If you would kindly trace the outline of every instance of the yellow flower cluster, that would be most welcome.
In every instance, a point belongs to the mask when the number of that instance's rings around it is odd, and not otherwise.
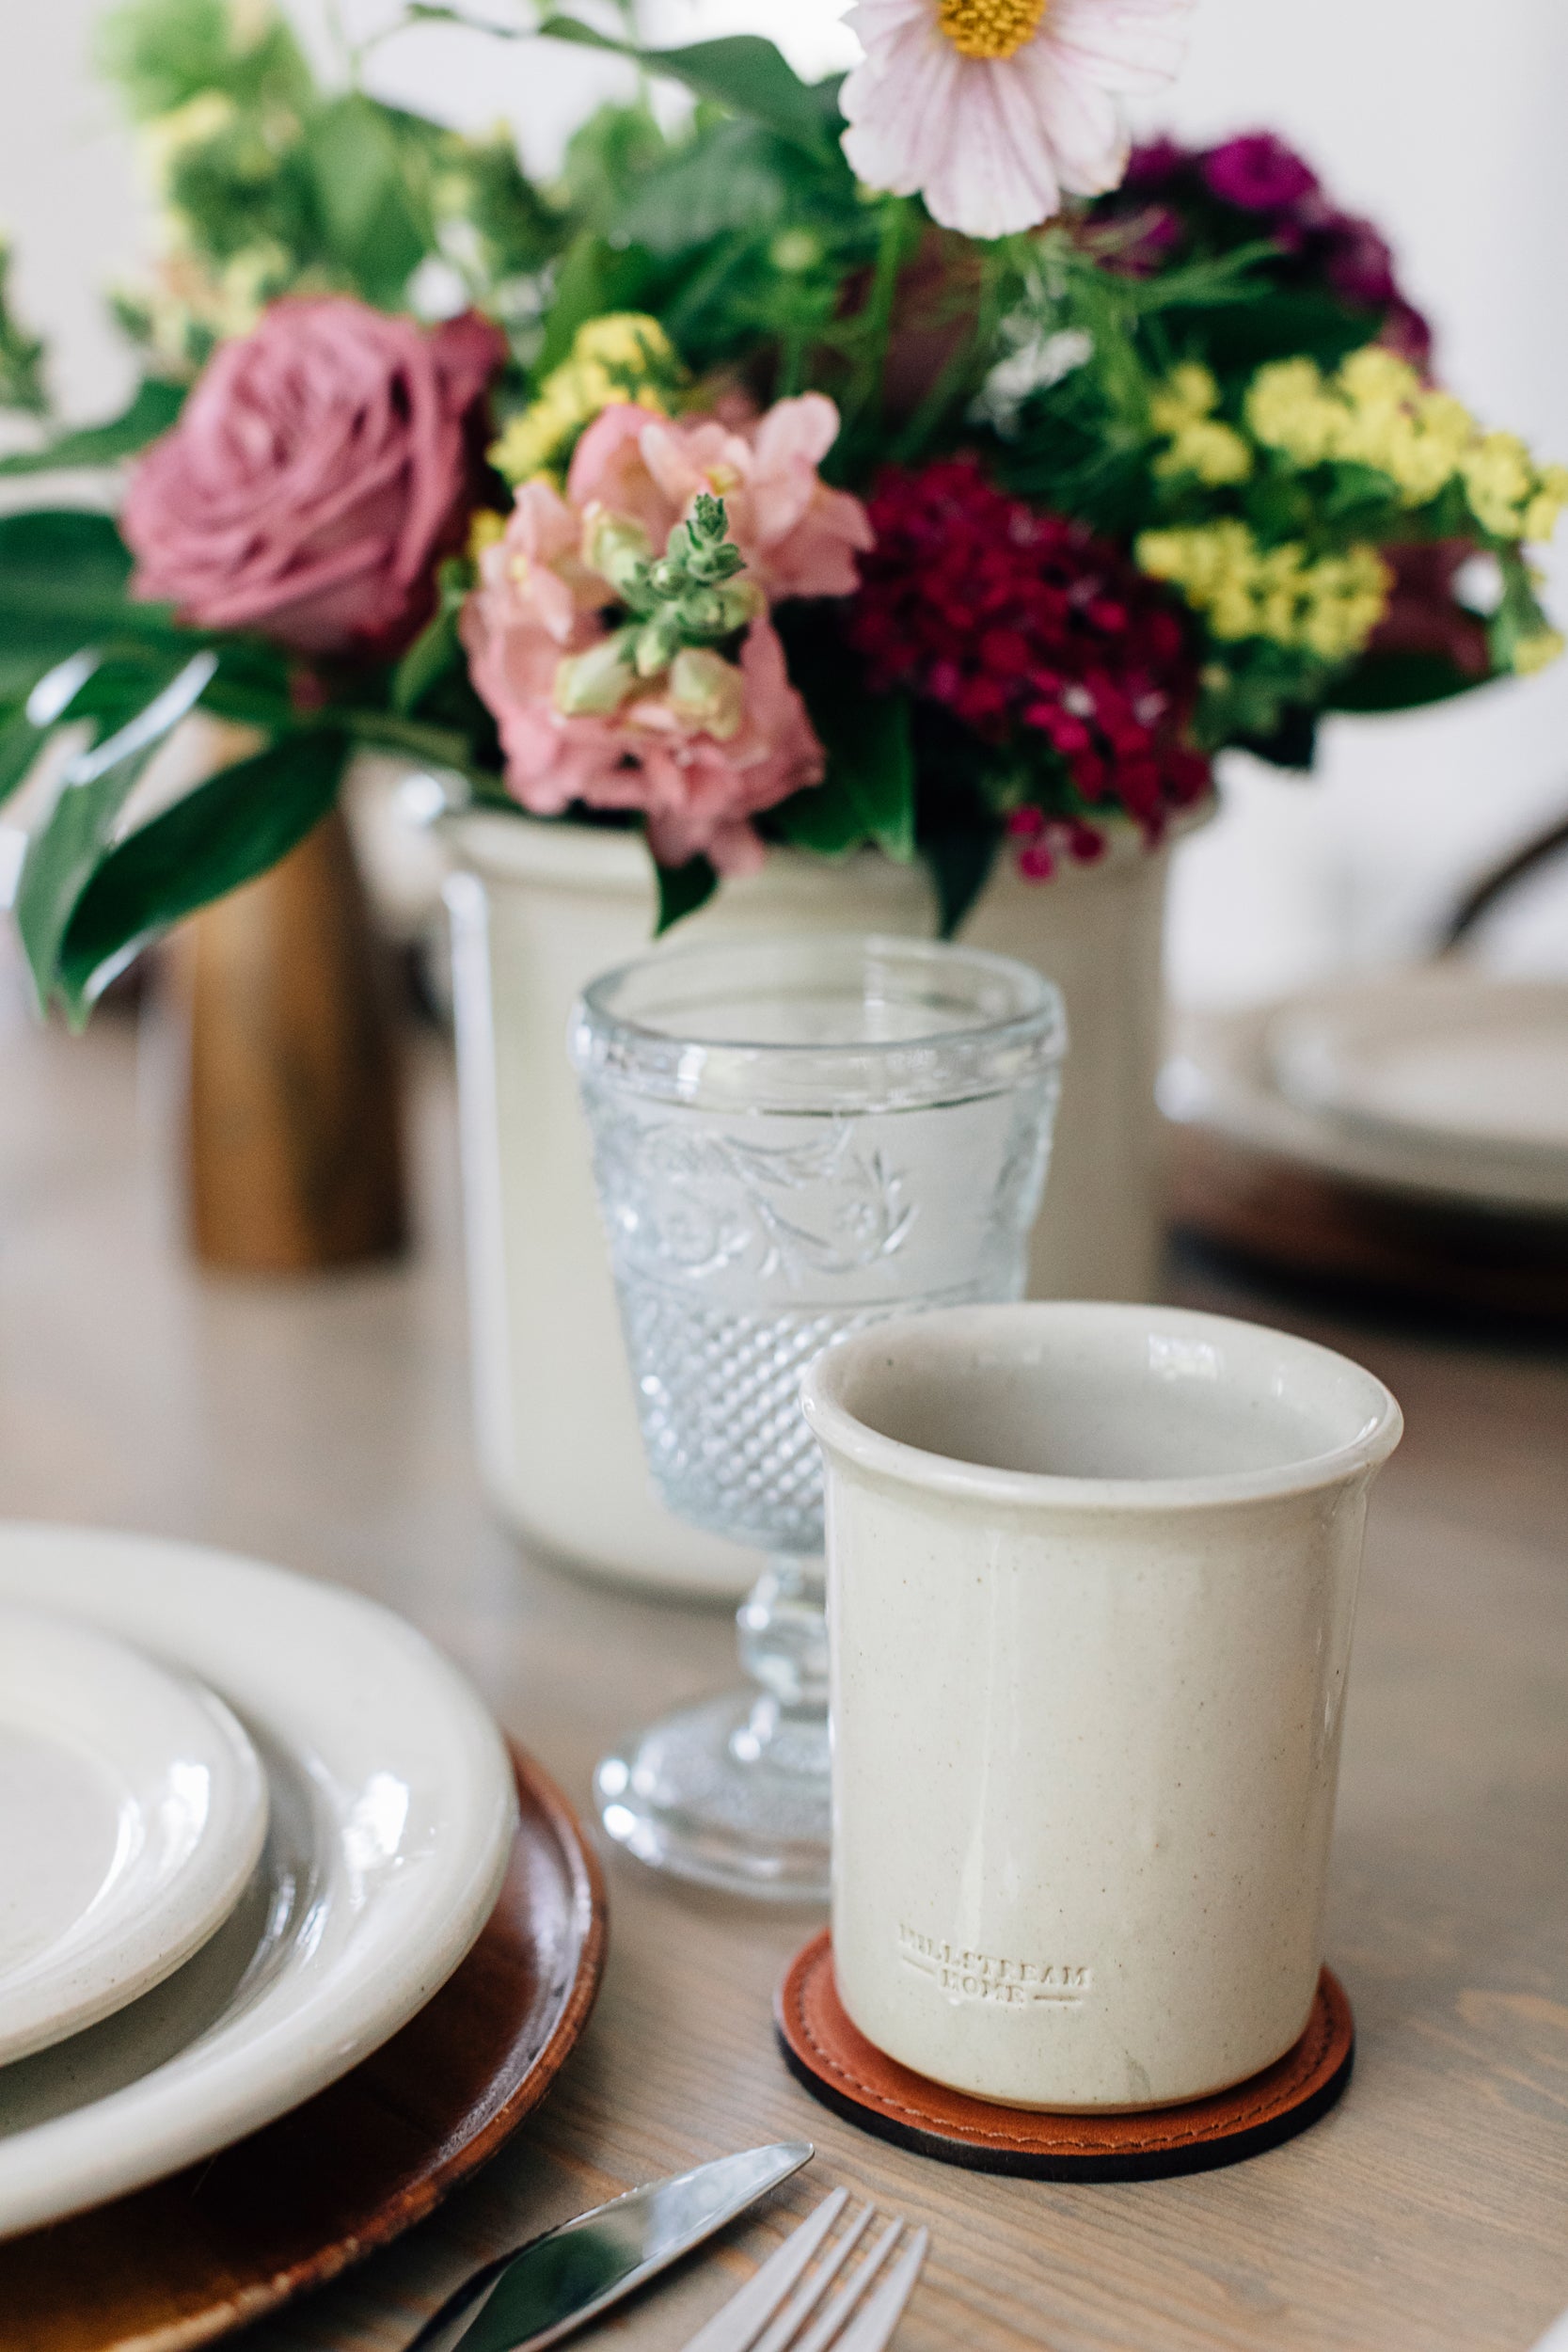
[[[1204,525],[1145,532],[1136,542],[1135,554],[1140,569],[1177,587],[1190,606],[1204,614],[1214,636],[1227,640],[1263,638],[1327,662],[1346,660],[1360,651],[1385,612],[1391,576],[1376,549],[1360,544],[1343,553],[1312,558],[1298,541],[1264,549],[1243,521],[1227,516]]]
[[[211,87],[144,124],[138,142],[140,158],[157,195],[167,198],[176,164],[189,151],[211,144],[231,133],[240,121],[239,110],[231,97]]]
[[[1243,435],[1212,414],[1220,403],[1219,385],[1209,369],[1193,361],[1179,365],[1149,399],[1149,418],[1155,431],[1166,438],[1168,446],[1153,465],[1156,476],[1191,475],[1211,487],[1244,481],[1252,468],[1252,453]]]
[[[1568,496],[1568,469],[1555,464],[1537,469],[1527,447],[1517,437],[1500,430],[1479,436],[1463,455],[1459,468],[1471,509],[1484,529],[1498,537],[1541,542],[1550,538]]]
[[[491,464],[513,485],[558,469],[580,432],[610,405],[630,401],[657,414],[669,414],[671,398],[680,380],[680,363],[660,324],[650,316],[629,312],[604,314],[584,324],[575,335],[570,356],[546,376],[534,402],[509,421],[488,453]]]
[[[485,550],[504,538],[507,526],[507,516],[494,509],[477,508],[470,518],[467,552],[470,561],[476,564]]]
[[[1524,444],[1509,433],[1482,433],[1470,412],[1453,395],[1424,386],[1414,368],[1393,353],[1373,345],[1354,353],[1328,377],[1306,357],[1268,363],[1254,375],[1244,401],[1245,422],[1255,439],[1305,469],[1327,461],[1356,462],[1387,475],[1409,508],[1427,504],[1456,478],[1463,484],[1472,512],[1484,530],[1501,539],[1548,538],[1568,494],[1568,468],[1537,468]]]
[[[1512,669],[1518,675],[1534,675],[1555,663],[1565,651],[1565,641],[1561,632],[1550,628],[1544,628],[1515,641],[1512,653]]]

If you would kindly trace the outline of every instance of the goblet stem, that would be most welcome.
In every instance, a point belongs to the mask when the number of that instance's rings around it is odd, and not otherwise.
[[[828,1650],[825,1608],[825,1561],[822,1555],[775,1554],[736,1615],[741,1665],[762,1692],[730,1740],[736,1761],[750,1765],[765,1763],[776,1771],[826,1777],[830,1767],[828,1733]]]
[[[609,1835],[648,1863],[710,1884],[786,1900],[825,1900],[828,1891],[830,1794],[825,1563],[820,1555],[775,1555],[737,1614],[738,1645],[749,1686],[670,1715],[601,1761],[594,1780],[601,1819]]]

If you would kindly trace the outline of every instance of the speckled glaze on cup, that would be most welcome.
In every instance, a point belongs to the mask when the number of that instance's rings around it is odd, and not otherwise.
[[[983,2097],[1045,2109],[1135,2108],[1194,2099],[1245,2078],[1284,2054],[1304,2030],[1319,1970],[1323,1897],[1367,1489],[1402,1432],[1398,1404],[1371,1374],[1322,1347],[1259,1327],[1171,1308],[1053,1303],[942,1311],[882,1325],[829,1351],[807,1375],[802,1401],[826,1454],[833,1761],[833,1943],[838,1987],[850,2018],[880,2050],[935,2080]]]

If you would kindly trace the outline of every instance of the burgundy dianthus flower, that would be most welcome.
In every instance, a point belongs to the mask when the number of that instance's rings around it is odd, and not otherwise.
[[[861,561],[862,584],[851,607],[849,632],[879,689],[900,688],[942,707],[983,740],[1002,747],[1037,734],[1053,747],[1078,798],[1091,808],[1126,811],[1154,838],[1170,812],[1197,801],[1209,787],[1209,764],[1182,739],[1196,692],[1196,675],[1182,622],[1162,590],[1140,575],[1117,548],[1079,524],[1010,498],[987,480],[972,458],[934,462],[917,473],[888,470],[867,504],[877,543]],[[1072,856],[1096,855],[1099,838],[1081,821],[1022,809],[1011,823],[1035,854],[1020,857],[1026,871],[1046,872],[1055,834]]]

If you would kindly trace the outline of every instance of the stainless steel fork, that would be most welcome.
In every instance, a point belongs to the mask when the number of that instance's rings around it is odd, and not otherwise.
[[[912,2290],[927,2248],[928,2233],[923,2227],[905,2237],[906,2223],[892,2216],[867,2243],[877,2208],[867,2202],[830,2244],[830,2234],[847,2203],[847,2193],[840,2188],[824,2200],[727,2304],[685,2345],[685,2352],[879,2352],[887,2344]]]

